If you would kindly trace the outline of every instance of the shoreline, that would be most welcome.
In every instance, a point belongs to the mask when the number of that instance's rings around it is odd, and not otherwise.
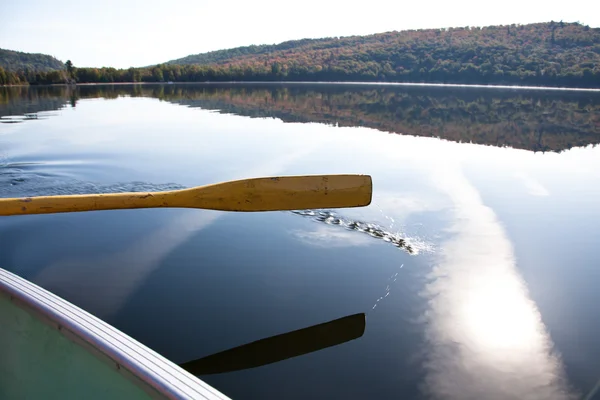
[[[559,91],[600,92],[600,88],[584,88],[541,86],[498,85],[474,84],[455,84],[433,83],[401,82],[374,82],[352,81],[213,81],[199,82],[187,81],[185,82],[113,82],[91,83],[63,84],[37,85],[4,85],[0,87],[37,87],[60,86],[98,86],[153,85],[165,85],[169,86],[182,85],[337,85],[361,86],[400,87],[428,87],[451,88],[462,88],[518,90]]]

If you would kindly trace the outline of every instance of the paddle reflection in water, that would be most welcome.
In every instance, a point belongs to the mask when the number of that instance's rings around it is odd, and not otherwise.
[[[366,321],[365,314],[360,313],[309,327],[259,340],[205,357],[181,364],[182,368],[195,375],[203,375],[230,372],[262,366],[310,353],[334,346],[359,338],[364,334]]]
[[[451,231],[454,237],[442,244],[439,262],[432,272],[425,294],[429,301],[429,310],[425,313],[426,333],[429,349],[425,366],[427,373],[426,386],[432,398],[449,399],[569,399],[574,397],[567,384],[560,356],[553,351],[553,344],[545,328],[536,305],[529,297],[525,283],[518,274],[512,245],[492,210],[483,204],[479,194],[460,172],[458,168],[448,168],[437,178],[437,185],[453,200],[455,221]]]

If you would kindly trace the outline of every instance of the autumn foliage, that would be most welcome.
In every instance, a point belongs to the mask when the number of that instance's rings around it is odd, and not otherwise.
[[[434,83],[524,85],[586,87],[600,88],[600,30],[576,23],[551,22],[538,24],[417,30],[338,38],[312,39],[285,42],[277,45],[250,46],[195,55],[154,66],[124,69],[106,68],[80,68],[76,70],[76,79],[79,83],[142,82],[273,81],[356,81],[379,82],[421,82]],[[49,72],[30,75],[20,72],[4,80],[0,69],[0,84],[23,83],[57,83],[66,75]]]

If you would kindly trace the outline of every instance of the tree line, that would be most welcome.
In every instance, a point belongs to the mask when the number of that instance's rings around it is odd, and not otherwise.
[[[279,45],[253,46],[202,54],[149,67],[121,69],[109,68],[76,68],[47,72],[23,71],[0,71],[0,84],[104,83],[125,82],[213,82],[236,81],[345,81],[523,85],[583,87],[600,88],[600,30],[576,23],[551,22],[538,24],[420,30],[384,33],[375,35],[286,42]]]

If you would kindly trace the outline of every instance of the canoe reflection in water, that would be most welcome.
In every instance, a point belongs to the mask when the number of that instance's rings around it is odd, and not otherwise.
[[[366,317],[364,313],[359,313],[309,327],[259,340],[182,364],[179,366],[196,376],[229,372],[258,367],[310,353],[341,344],[362,337],[365,331]]]

